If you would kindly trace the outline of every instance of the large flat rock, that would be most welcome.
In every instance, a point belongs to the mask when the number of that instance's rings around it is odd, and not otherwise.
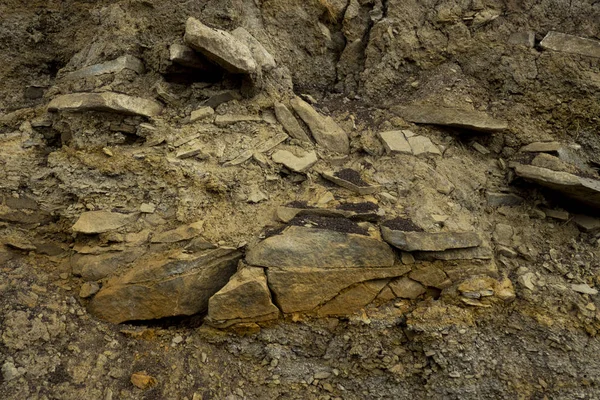
[[[158,257],[138,262],[136,266],[124,275],[110,280],[91,301],[88,310],[98,318],[114,323],[136,320],[147,320],[182,315],[190,315],[207,310],[209,298],[226,285],[230,278],[236,271],[238,262],[243,255],[235,249],[221,248],[208,251],[197,256],[181,254],[179,259],[166,259]]]
[[[319,229],[291,226],[283,234],[270,237],[257,244],[248,251],[246,257],[246,262],[251,265],[266,267],[277,267],[281,268],[298,267],[329,268],[352,268],[389,267],[394,264],[394,253],[390,246],[384,242],[367,236]]]
[[[394,108],[395,112],[408,121],[420,124],[427,124],[447,126],[485,132],[495,132],[507,130],[508,126],[506,121],[498,120],[484,113],[476,111],[466,111],[449,108],[422,105],[413,105],[415,106],[399,107]]]
[[[184,39],[187,45],[202,53],[210,60],[232,73],[251,74],[257,72],[257,64],[249,48],[229,33],[221,30],[211,28],[194,18],[190,17],[187,21]]]
[[[153,117],[159,115],[162,110],[162,106],[158,103],[154,101],[122,94],[109,92],[102,93],[79,93],[62,95],[53,99],[48,106],[48,111],[53,112],[62,111],[76,112],[97,111],[110,112],[129,115],[138,115],[148,117]]]
[[[598,58],[600,58],[600,41],[566,34],[554,31],[550,31],[541,42],[540,46],[545,49],[580,55]]]
[[[451,249],[460,249],[480,246],[483,243],[481,238],[476,232],[440,232],[436,233],[418,232],[408,232],[391,229],[383,225],[381,229],[384,240],[401,250],[408,251],[426,251],[439,252]]]
[[[545,168],[528,165],[515,164],[515,173],[520,177],[556,191],[568,197],[593,207],[600,208],[600,181],[588,178],[580,177],[571,173],[555,171]]]
[[[72,228],[73,232],[88,234],[95,234],[108,232],[117,229],[126,225],[132,221],[135,214],[125,214],[107,211],[89,211],[81,214],[79,218]]]

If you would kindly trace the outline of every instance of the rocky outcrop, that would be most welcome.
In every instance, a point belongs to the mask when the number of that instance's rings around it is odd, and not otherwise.
[[[508,128],[508,124],[504,121],[498,120],[491,117],[484,113],[476,111],[466,111],[448,108],[423,105],[415,105],[406,107],[398,107],[394,108],[395,112],[402,117],[411,122],[422,124],[427,124],[447,126],[485,132],[494,132],[503,131]]]
[[[97,111],[110,112],[131,115],[137,115],[147,117],[153,117],[159,115],[162,110],[162,106],[154,101],[112,92],[104,92],[102,93],[81,93],[61,95],[53,99],[48,106],[48,111],[53,112],[76,112]]]

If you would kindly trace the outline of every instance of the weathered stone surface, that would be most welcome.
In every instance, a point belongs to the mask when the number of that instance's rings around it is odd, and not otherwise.
[[[348,134],[329,116],[325,117],[320,114],[309,104],[297,96],[289,102],[295,111],[310,129],[313,137],[319,145],[331,151],[342,154],[348,154],[350,150]]]
[[[100,288],[97,282],[85,282],[81,287],[79,294],[80,299],[81,298],[87,298],[91,297],[98,292]]]
[[[68,74],[65,76],[69,79],[78,79],[106,74],[117,73],[127,69],[135,72],[139,74],[143,74],[145,69],[143,63],[138,58],[128,55],[106,62],[86,67]]]
[[[190,122],[192,122],[205,119],[210,117],[214,115],[214,109],[210,107],[206,106],[205,106],[193,111],[192,112],[190,116]]]
[[[535,33],[530,31],[523,31],[519,32],[516,32],[510,35],[508,42],[509,44],[514,45],[524,46],[526,47],[533,48],[535,44]]]
[[[186,28],[184,40],[190,47],[202,53],[208,58],[228,71],[234,73],[251,74],[257,72],[257,64],[253,57],[249,48],[229,33],[221,30],[211,28],[191,17],[186,21]]]
[[[324,178],[338,185],[354,192],[361,195],[366,195],[375,193],[381,190],[381,186],[375,185],[359,186],[345,179],[340,178],[331,172],[323,172],[322,175]]]
[[[312,142],[293,114],[284,104],[275,102],[274,108],[277,120],[279,121],[285,130],[292,138],[305,142]]]
[[[262,321],[270,319],[276,319],[279,314],[279,310],[272,302],[271,295],[267,283],[266,276],[262,268],[254,267],[244,267],[235,274],[223,288],[209,299],[208,312],[208,317],[212,324],[217,324],[220,326],[225,326],[245,320]]]
[[[95,234],[102,233],[117,229],[124,226],[133,221],[135,214],[124,214],[106,211],[89,211],[81,214],[77,222],[73,225],[72,230],[75,232],[87,234]]]
[[[273,57],[259,41],[243,27],[239,27],[234,30],[231,33],[234,37],[247,46],[259,67],[264,71],[269,71],[275,68],[277,65]]]
[[[214,122],[217,126],[221,127],[225,127],[234,124],[242,122],[261,122],[262,118],[258,116],[250,115],[217,115]]]
[[[514,206],[522,204],[525,200],[521,197],[512,193],[488,192],[486,194],[487,204],[492,207],[509,206]]]
[[[463,280],[475,275],[484,275],[496,278],[499,276],[497,265],[493,259],[489,260],[481,260],[475,259],[473,260],[455,260],[440,262],[438,262],[437,266],[444,271],[451,281],[456,282]]]
[[[285,206],[279,206],[276,211],[276,215],[281,221],[286,223],[291,221],[295,216],[312,215],[330,217],[339,217],[348,218],[353,220],[368,221],[374,222],[379,221],[384,214],[383,210],[378,208],[378,209],[370,211],[354,211],[342,209],[320,208],[300,208]]]
[[[443,289],[450,286],[451,282],[448,278],[446,274],[440,269],[433,265],[425,264],[427,265],[416,265],[409,275],[410,279],[414,280],[419,282],[425,286],[434,287],[439,289]]]
[[[571,286],[572,290],[579,293],[591,295],[595,295],[598,294],[598,290],[593,288],[586,284],[572,284]]]
[[[344,315],[349,315],[359,310],[372,302],[386,285],[389,281],[386,279],[381,279],[359,283],[347,289],[321,307],[317,311],[317,315],[321,316]]]
[[[298,267],[329,268],[351,268],[388,267],[394,265],[394,252],[385,242],[366,236],[338,232],[327,230],[292,226],[285,230],[283,234],[270,237],[254,246],[247,252],[246,259],[247,264],[265,267],[277,267],[281,268]]]
[[[151,242],[154,243],[173,243],[177,242],[191,239],[196,237],[203,232],[204,221],[200,221],[187,225],[181,226],[175,229],[159,233],[152,237]]]
[[[399,277],[410,271],[410,267],[401,266],[381,268],[334,268],[330,269],[312,268],[268,268],[267,273],[269,285],[275,296],[275,302],[284,313],[301,312],[308,312],[332,299],[345,289],[355,284],[367,281]]]
[[[548,154],[542,153],[539,154],[532,160],[531,165],[556,171],[571,173],[576,174],[578,169],[574,166],[565,162],[558,157]]]
[[[114,323],[119,323],[132,320],[146,320],[181,315],[191,315],[206,310],[209,298],[226,285],[229,279],[235,272],[242,254],[234,249],[222,248],[211,250],[199,255],[189,256],[180,253],[180,260],[166,260],[159,258],[145,260],[124,275],[112,279],[98,292],[89,305],[89,311],[99,318]]]
[[[585,215],[576,215],[573,217],[573,221],[583,232],[595,232],[600,231],[600,218],[597,218]]]
[[[541,42],[540,46],[545,49],[569,53],[598,58],[600,58],[600,41],[566,34],[554,31],[550,31]]]
[[[90,111],[98,111],[111,112],[132,115],[138,115],[148,117],[153,117],[159,115],[162,110],[162,106],[154,101],[112,92],[104,92],[102,93],[79,93],[62,95],[55,98],[48,104],[48,111],[54,112],[61,111],[81,112]]]
[[[580,177],[570,173],[553,171],[545,168],[527,165],[515,164],[515,171],[518,176],[559,192],[582,203],[589,205],[593,207],[600,208],[600,181],[588,178]]]
[[[169,60],[180,65],[190,68],[203,69],[207,69],[207,62],[196,53],[191,47],[181,44],[172,44],[169,48]]]
[[[379,136],[388,154],[389,153],[408,154],[412,154],[412,149],[404,134],[400,129],[395,131],[388,131],[379,133]]]
[[[393,110],[406,120],[415,123],[448,126],[486,132],[494,132],[506,130],[509,125],[504,121],[495,119],[484,113],[476,111],[465,111],[448,108],[422,105],[424,106],[415,105],[406,107],[397,107]]]
[[[493,259],[493,252],[489,247],[479,246],[478,247],[474,247],[455,249],[451,249],[443,251],[433,251],[415,252],[414,254],[416,259],[421,260],[461,260],[484,259]]]
[[[405,251],[444,251],[450,249],[458,249],[481,246],[482,242],[481,236],[474,232],[441,232],[437,233],[415,232],[408,232],[393,230],[383,225],[381,229],[384,240],[396,247]]]
[[[403,277],[390,282],[389,286],[393,292],[397,297],[409,299],[415,299],[426,292],[426,288],[420,283],[414,280],[407,277]]]
[[[296,172],[304,172],[314,165],[318,160],[317,155],[315,151],[308,152],[305,156],[301,157],[297,157],[292,153],[286,150],[280,150],[273,153],[272,157],[273,161],[279,164],[283,164],[285,166],[289,169]]]
[[[143,248],[133,248],[125,251],[114,253],[107,253],[95,255],[91,254],[75,255],[71,258],[71,266],[73,275],[81,276],[85,281],[97,281],[109,277],[121,268],[126,266],[136,260],[144,254]]]
[[[430,139],[423,136],[412,136],[407,139],[412,149],[412,151],[415,156],[426,155],[442,155],[439,149]]]
[[[552,153],[556,153],[563,147],[561,143],[557,142],[534,142],[522,147],[519,151],[522,152],[539,152]]]

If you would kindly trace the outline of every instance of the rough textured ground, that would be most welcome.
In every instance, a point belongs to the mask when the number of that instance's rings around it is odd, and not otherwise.
[[[164,0],[78,1],[38,1],[4,0],[0,2],[0,274],[0,398],[13,399],[305,399],[424,398],[599,399],[600,303],[598,295],[574,292],[573,283],[600,287],[600,243],[596,229],[584,230],[573,222],[574,213],[598,214],[515,176],[508,162],[531,163],[534,156],[517,152],[523,145],[540,141],[559,141],[568,150],[560,157],[576,175],[597,178],[600,146],[600,58],[543,50],[538,43],[550,30],[600,40],[600,2],[589,0],[488,1],[294,0],[168,1]],[[493,244],[499,272],[515,284],[516,300],[510,304],[485,308],[467,306],[450,293],[429,292],[418,301],[396,300],[340,318],[317,318],[292,315],[273,322],[220,331],[203,324],[204,315],[118,325],[95,320],[79,295],[84,280],[72,273],[71,259],[79,245],[151,248],[125,239],[127,234],[147,235],[201,220],[206,242],[245,249],[281,227],[274,209],[294,201],[311,206],[365,201],[377,203],[388,219],[402,216],[421,230],[479,231]],[[202,72],[176,69],[169,60],[169,44],[181,43],[188,16],[224,30],[246,27],[276,59],[279,69],[255,97],[235,99],[215,107],[216,115],[259,115],[261,119],[221,127],[205,121],[189,122],[190,113],[218,92],[241,89],[240,78],[213,68]],[[320,160],[305,174],[292,172],[271,161],[272,148],[240,165],[225,164],[281,132],[271,106],[294,93],[312,95],[317,110],[334,118],[350,137],[351,154],[343,158],[314,145],[289,140],[276,149],[317,150]],[[47,113],[46,106],[56,95],[83,91],[110,91],[157,100],[166,108],[160,117],[148,119],[105,113]],[[486,133],[416,124],[401,118],[397,107],[416,104],[484,112],[510,124],[505,132]],[[154,204],[156,211],[142,214],[125,231],[83,238],[70,229],[83,211],[98,210],[136,213],[145,202]],[[376,133],[406,128],[433,141],[443,156],[388,155]],[[142,75],[127,71],[71,81],[65,75],[83,67],[112,60],[125,54],[140,58],[147,69]],[[360,196],[324,180],[319,172],[346,167],[360,172],[363,179],[383,187],[379,194]],[[202,152],[193,158],[177,159],[177,141],[194,134]],[[523,197],[521,204],[492,206],[486,195],[505,191]],[[156,379],[155,386],[140,390],[131,383],[132,374],[142,371]],[[534,47],[515,43],[512,33],[534,32]],[[567,219],[553,219],[547,209],[569,211]],[[155,136],[167,141],[151,147]],[[171,251],[168,244],[151,250]]]

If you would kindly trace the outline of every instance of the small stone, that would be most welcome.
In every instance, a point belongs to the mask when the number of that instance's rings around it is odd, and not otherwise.
[[[106,211],[89,211],[81,214],[77,222],[73,225],[72,230],[75,232],[87,234],[94,234],[108,232],[112,230],[115,230],[126,225],[132,221],[134,214],[124,214]]]
[[[304,142],[311,143],[311,140],[293,114],[284,104],[275,102],[274,108],[277,120],[279,121],[287,133],[293,138]]]
[[[336,174],[329,172],[323,172],[322,177],[342,187],[361,195],[366,195],[375,193],[381,190],[381,186],[377,185],[370,185],[365,182],[360,185],[348,179],[346,179],[345,175]],[[351,170],[342,170],[342,172],[347,171],[353,171]],[[354,171],[354,174],[358,175],[358,173]]]
[[[598,290],[595,289],[586,284],[571,284],[571,287],[573,291],[584,294],[594,295],[598,294]]]
[[[324,372],[319,372],[315,374],[314,374],[313,378],[316,379],[321,380],[328,379],[331,375],[331,373],[330,372],[322,371]]]
[[[403,131],[399,130],[395,131],[388,131],[379,133],[379,136],[385,148],[388,153],[408,154],[412,154],[412,149]]]
[[[600,41],[566,34],[554,31],[550,31],[541,42],[540,46],[545,49],[569,53],[598,58],[600,58]]]
[[[250,192],[247,198],[247,202],[250,203],[258,203],[269,199],[268,195],[263,192],[258,186],[254,185],[250,187]]]
[[[392,281],[389,285],[393,292],[397,297],[409,299],[415,299],[426,292],[426,288],[418,282],[407,277],[403,277],[396,280]]]
[[[250,115],[235,115],[231,114],[229,115],[218,115],[215,119],[214,123],[219,127],[226,127],[237,123],[246,122],[261,122],[262,118],[258,116]]]
[[[111,157],[115,156],[114,155],[114,154],[109,148],[105,147],[103,148],[102,149],[103,153],[108,156]]]
[[[508,43],[512,45],[524,46],[529,48],[533,48],[535,44],[535,33],[530,31],[524,31],[522,32],[516,32],[510,35],[509,40],[508,38]]]
[[[100,64],[92,65],[73,72],[66,75],[66,79],[80,79],[95,76],[107,74],[117,73],[127,69],[128,70],[133,71],[139,74],[144,73],[144,64],[138,58],[128,55]]]
[[[472,142],[472,147],[477,151],[483,155],[487,155],[490,154],[490,150],[489,150],[485,147],[477,142]]]
[[[518,151],[523,152],[529,152],[556,153],[563,147],[561,143],[557,142],[535,142],[527,145],[523,147]]]
[[[454,372],[450,372],[449,375],[452,378],[460,378],[461,374],[459,372],[453,371]]]
[[[145,213],[154,213],[156,209],[156,207],[154,204],[150,203],[142,203],[140,206],[140,212]]]
[[[207,69],[207,62],[203,59],[191,48],[185,45],[179,44],[172,44],[169,48],[169,60],[180,65],[190,68],[203,69]]]
[[[172,339],[172,343],[176,345],[181,343],[185,340],[184,339],[180,334]]]
[[[546,208],[542,208],[542,210],[546,215],[548,217],[559,220],[560,221],[568,221],[570,217],[570,215],[568,212],[560,210],[550,209]]]
[[[425,155],[441,155],[441,151],[439,149],[436,145],[432,143],[430,139],[423,136],[415,136],[407,138],[412,150],[413,154],[416,156]]]
[[[535,274],[531,272],[529,272],[519,276],[518,281],[523,287],[532,291],[535,290],[535,284],[532,282],[535,278]]]
[[[582,231],[592,233],[596,232],[600,230],[600,218],[597,218],[585,215],[575,215],[572,220]]]
[[[143,390],[148,389],[157,385],[157,380],[153,377],[148,375],[145,371],[137,372],[132,374],[130,380],[132,384],[138,388]]]
[[[413,255],[411,253],[407,252],[402,252],[401,255],[401,262],[405,265],[411,265],[415,263],[415,259]]]
[[[158,233],[153,236],[151,240],[152,243],[174,243],[186,240],[192,239],[198,236],[203,232],[204,228],[204,221],[198,221],[191,224],[181,226],[175,229],[163,232]]]
[[[245,29],[243,27],[239,27],[231,32],[232,36],[233,36],[248,47],[259,67],[264,71],[270,71],[276,67],[276,63],[273,57],[259,41]]]
[[[91,297],[97,293],[100,289],[98,283],[94,282],[85,282],[81,287],[79,294],[80,299],[81,298],[87,298]]]
[[[274,162],[285,165],[289,169],[296,172],[304,172],[313,166],[318,160],[317,155],[315,151],[308,152],[302,157],[298,157],[292,153],[286,150],[280,150],[272,154],[272,158]]]
[[[199,144],[195,144],[197,145],[191,145],[177,152],[176,157],[180,159],[184,159],[199,156],[203,153],[203,146]]]
[[[419,282],[425,286],[434,287],[439,289],[443,289],[451,285],[452,282],[448,279],[447,275],[440,269],[432,265],[421,265],[423,266],[418,266],[408,275],[411,279]]]
[[[596,307],[594,303],[589,303],[586,305],[586,309],[590,310],[591,311],[596,311],[597,308]]]
[[[214,109],[211,107],[205,106],[200,108],[193,111],[192,112],[190,116],[190,122],[193,122],[205,119],[214,115]]]
[[[487,192],[486,195],[487,202],[489,206],[493,207],[510,206],[514,206],[522,204],[525,200],[521,197],[511,193],[507,193]]]

